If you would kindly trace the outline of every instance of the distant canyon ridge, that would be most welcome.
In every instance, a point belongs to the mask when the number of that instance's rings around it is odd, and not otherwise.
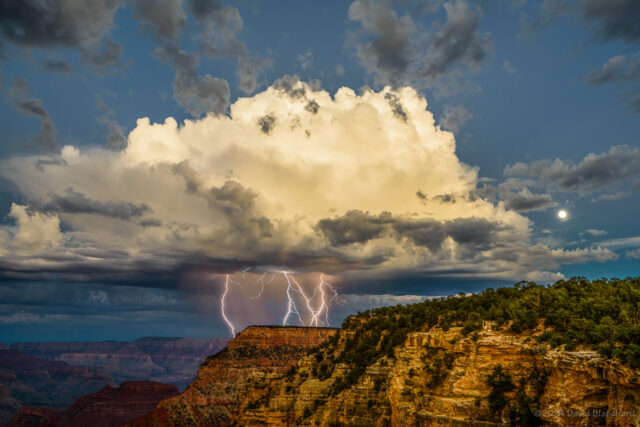
[[[198,367],[206,357],[219,351],[226,346],[228,338],[184,338],[150,337],[128,342],[110,341],[88,342],[28,342],[8,344],[0,342],[0,425],[7,423],[23,407],[44,407],[62,410],[73,404],[79,397],[103,390],[106,386],[117,387],[125,382],[140,381],[163,383],[175,386],[177,391],[185,388],[195,377]],[[109,397],[115,393],[107,391],[98,396]],[[169,397],[162,388],[158,396]],[[128,386],[124,390],[130,393],[136,387]]]
[[[184,389],[195,376],[198,367],[206,357],[217,352],[226,346],[228,338],[191,338],[147,337],[128,342],[116,341],[76,342],[32,342],[12,343],[8,348],[48,361],[63,361],[75,366],[90,366],[103,368],[113,379],[118,384],[125,381],[148,380],[176,385],[180,389]]]

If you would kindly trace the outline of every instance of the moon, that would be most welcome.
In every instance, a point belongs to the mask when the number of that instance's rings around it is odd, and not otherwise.
[[[567,211],[565,210],[561,210],[559,211],[558,211],[557,215],[559,219],[563,220],[567,219],[568,215]]]

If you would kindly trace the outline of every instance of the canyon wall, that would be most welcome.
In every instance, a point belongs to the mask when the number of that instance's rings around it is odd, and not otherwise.
[[[395,348],[395,358],[383,356],[370,366],[354,384],[338,393],[332,392],[333,384],[347,374],[349,366],[338,363],[329,377],[321,379],[317,375],[317,361],[313,354],[302,358],[295,373],[257,372],[248,377],[239,393],[239,403],[235,412],[235,425],[269,425],[278,426],[309,425],[426,426],[433,425],[476,426],[497,425],[515,421],[515,425],[537,425],[541,424],[583,426],[595,425],[640,426],[640,372],[603,358],[594,351],[579,349],[575,351],[551,350],[548,344],[540,344],[533,338],[539,331],[529,334],[512,334],[494,330],[488,322],[476,335],[466,337],[455,327],[445,331],[439,328],[409,334],[404,344]],[[506,392],[495,394],[499,387],[489,385],[488,376],[498,368],[503,375],[494,377],[502,380],[497,382]]]
[[[232,422],[232,417],[238,402],[238,393],[246,378],[253,373],[282,373],[297,365],[298,361],[306,355],[308,349],[318,345],[336,333],[336,329],[326,328],[250,326],[236,336],[224,350],[206,359],[199,369],[196,378],[181,395],[164,401],[148,416],[130,425],[137,426],[158,426],[177,425],[186,426],[227,425]]]

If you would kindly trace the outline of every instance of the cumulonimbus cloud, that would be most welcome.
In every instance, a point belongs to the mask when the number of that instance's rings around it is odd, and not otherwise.
[[[373,276],[398,271],[414,274],[551,280],[560,276],[552,271],[564,263],[609,260],[617,255],[603,247],[568,250],[550,248],[531,240],[532,222],[501,202],[495,203],[478,195],[478,170],[461,162],[456,155],[454,135],[437,126],[424,98],[411,88],[354,91],[345,87],[333,95],[290,77],[251,97],[238,99],[230,108],[230,115],[211,115],[179,125],[172,117],[158,124],[141,117],[122,151],[64,147],[57,157],[38,163],[38,157],[18,157],[2,161],[1,175],[14,182],[28,204],[22,208],[32,222],[60,221],[63,239],[46,239],[47,244],[33,245],[40,252],[26,261],[11,250],[23,227],[3,231],[4,256],[0,260],[0,274],[16,277],[40,277],[49,274],[81,280],[91,277],[128,279],[138,274],[156,275],[177,274],[186,264],[227,271],[243,265],[286,266],[298,269]],[[272,117],[265,132],[264,117]]]

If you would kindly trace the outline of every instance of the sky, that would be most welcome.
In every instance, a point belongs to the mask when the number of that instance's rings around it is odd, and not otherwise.
[[[346,316],[371,307],[419,302],[427,298],[509,285],[523,280],[546,284],[575,275],[594,278],[636,276],[640,259],[640,143],[640,3],[634,0],[417,0],[341,2],[175,0],[0,1],[0,269],[0,341],[125,340],[146,336],[228,336],[250,324],[339,325]]]

